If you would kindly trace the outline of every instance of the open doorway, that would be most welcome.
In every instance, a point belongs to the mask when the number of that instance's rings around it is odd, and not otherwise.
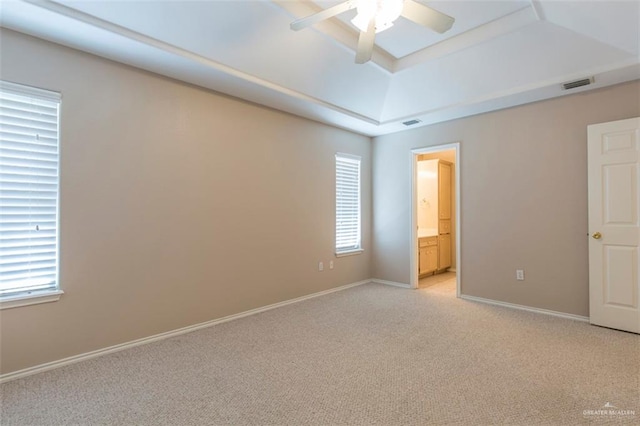
[[[458,165],[460,161],[459,143],[432,147],[411,150],[413,168],[411,237],[411,286],[416,289],[438,284],[455,282],[456,296],[460,296],[461,281],[460,254],[460,174]]]

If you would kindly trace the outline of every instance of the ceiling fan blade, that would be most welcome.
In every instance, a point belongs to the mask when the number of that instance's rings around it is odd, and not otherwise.
[[[361,31],[359,37],[356,58],[355,62],[358,64],[363,64],[367,62],[371,59],[373,51],[375,38],[375,16],[373,16],[369,22],[366,32]]]
[[[352,9],[356,8],[357,4],[356,0],[349,0],[309,16],[296,20],[290,24],[290,28],[295,31],[311,26],[321,21],[332,17]]]
[[[404,6],[401,15],[402,16],[414,22],[429,28],[439,33],[443,33],[451,28],[455,20],[454,18],[447,15],[413,0],[405,0]]]

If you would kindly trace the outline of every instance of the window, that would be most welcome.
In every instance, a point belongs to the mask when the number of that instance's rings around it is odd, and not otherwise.
[[[4,308],[58,300],[60,293],[58,283],[58,147],[60,94],[0,81],[0,307]]]
[[[336,256],[361,253],[361,218],[360,195],[360,157],[347,154],[337,153],[336,156]]]

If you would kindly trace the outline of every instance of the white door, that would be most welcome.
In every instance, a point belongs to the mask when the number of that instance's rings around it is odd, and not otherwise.
[[[640,228],[639,218],[640,202],[639,190],[640,168],[640,117],[588,126],[588,148],[589,244],[590,320],[593,324],[632,332],[640,334],[640,284],[638,272]]]

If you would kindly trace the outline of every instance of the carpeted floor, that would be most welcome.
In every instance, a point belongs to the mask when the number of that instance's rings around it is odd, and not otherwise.
[[[1,388],[1,425],[346,425],[350,424],[369,425],[572,425],[596,423],[640,424],[640,336],[588,325],[586,323],[455,299],[455,280],[451,278],[414,290],[368,284],[202,330],[4,384]]]

